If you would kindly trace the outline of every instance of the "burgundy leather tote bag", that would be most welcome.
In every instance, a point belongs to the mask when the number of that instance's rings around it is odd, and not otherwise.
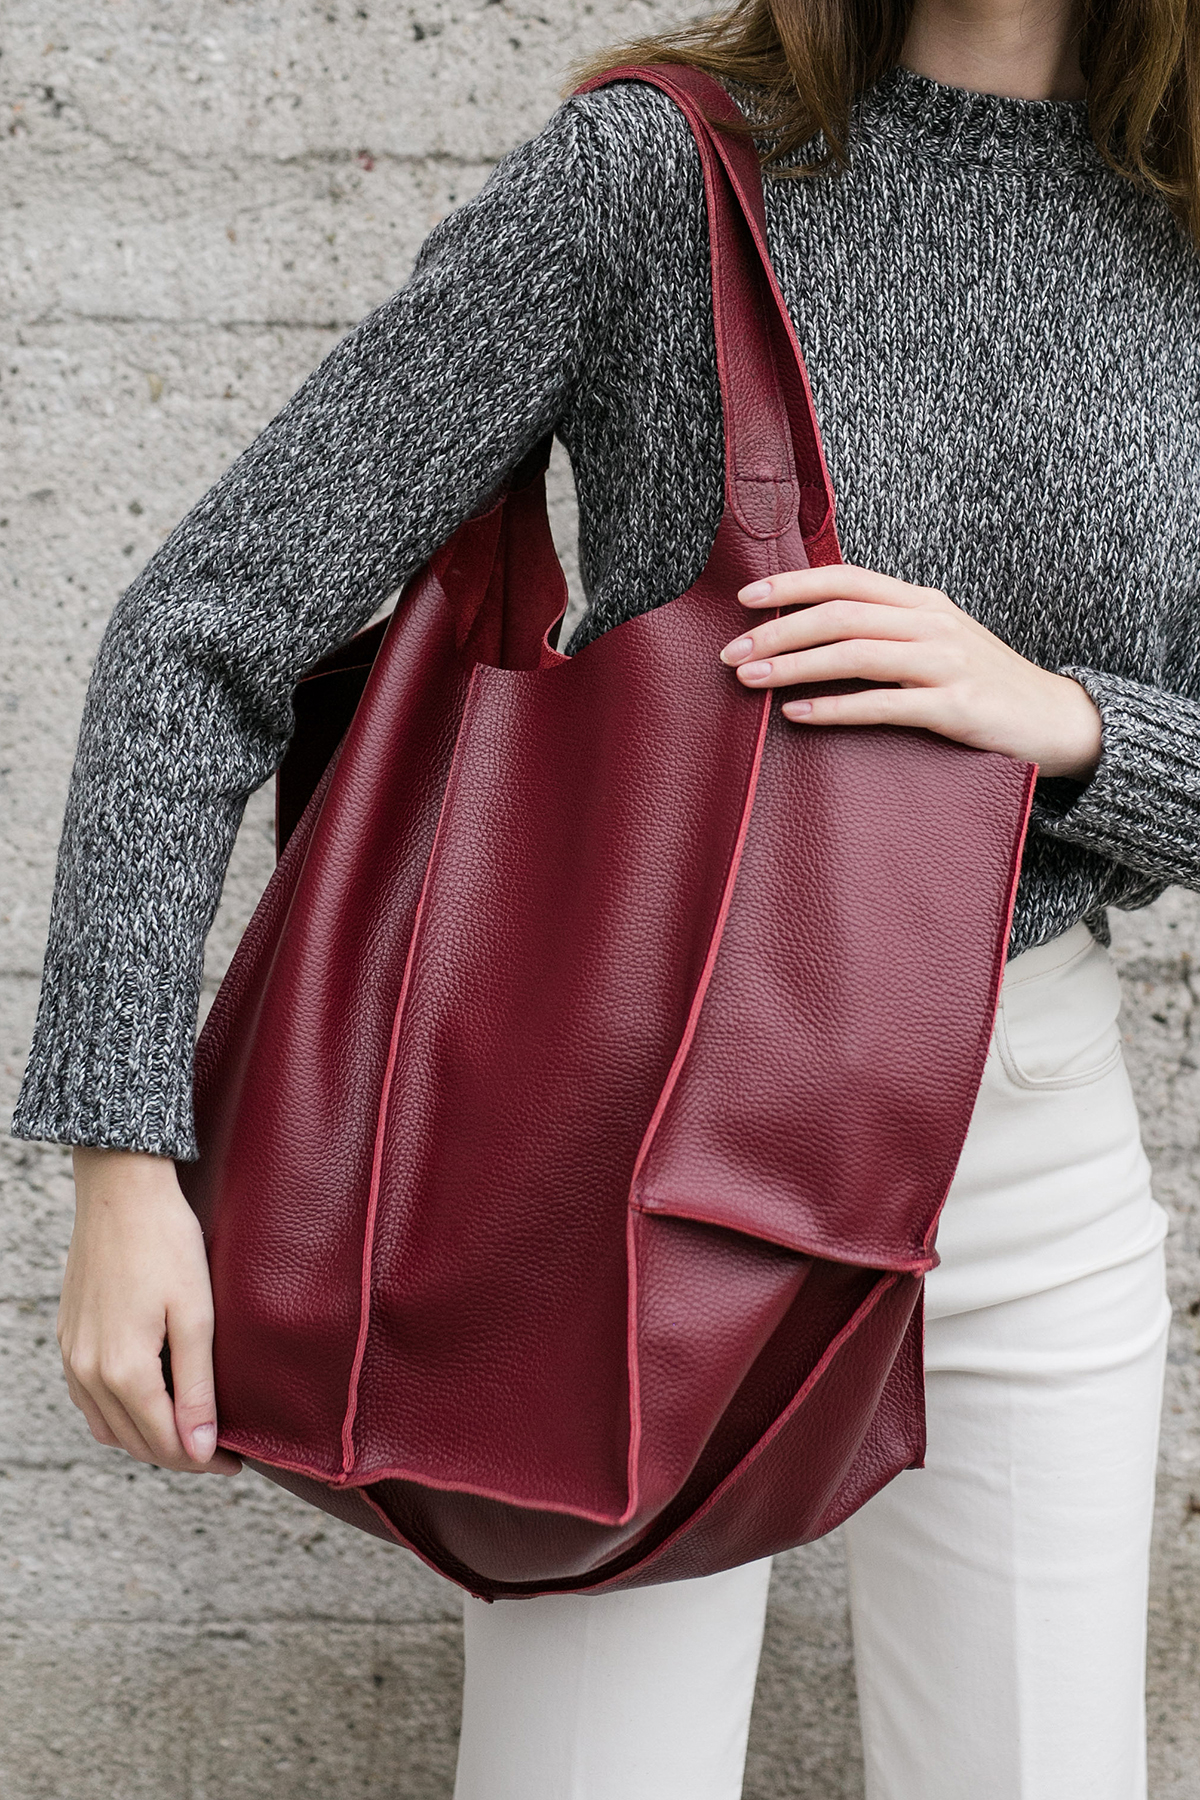
[[[328,1512],[413,1551],[481,1596],[609,1588],[701,1575],[817,1537],[923,1454],[921,1277],[935,1263],[935,1224],[964,1139],[991,1031],[1034,770],[912,730],[792,728],[772,694],[743,689],[717,653],[745,624],[736,589],[773,571],[838,559],[831,498],[801,355],[767,257],[759,166],[750,140],[718,129],[737,113],[718,85],[692,70],[658,67],[613,73],[663,88],[686,114],[704,162],[726,458],[725,509],[707,566],[689,592],[608,632],[568,660],[549,646],[566,594],[545,518],[543,445],[487,513],[466,522],[409,585],[393,616],[317,667],[297,692],[297,734],[280,780],[281,859],[201,1034],[195,1085],[202,1160],[179,1171],[206,1235],[214,1288],[220,1443]]]

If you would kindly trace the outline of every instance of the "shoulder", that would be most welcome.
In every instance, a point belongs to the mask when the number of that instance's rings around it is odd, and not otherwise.
[[[488,186],[508,188],[515,183],[546,192],[552,189],[572,191],[585,205],[604,211],[611,225],[657,212],[693,207],[704,189],[699,157],[687,120],[667,95],[645,83],[625,81],[568,98],[536,137],[517,147],[501,162]]]
[[[644,83],[624,82],[567,99],[539,132],[503,157],[478,193],[435,226],[421,246],[412,279],[395,304],[426,309],[469,308],[495,318],[531,308],[579,341],[599,341],[616,317],[638,317],[641,329],[656,329],[655,320],[673,318],[679,331],[706,302],[708,235],[701,162],[687,119],[667,96]]]
[[[694,139],[682,113],[666,95],[644,83],[625,82],[568,98],[535,136],[519,144],[502,157],[478,193],[435,226],[422,247],[417,267],[429,267],[468,235],[476,247],[486,240],[537,242],[543,256],[570,243],[578,253],[612,251],[640,235],[638,224],[662,230],[702,210],[703,178]]]
[[[581,171],[595,210],[606,218],[606,234],[615,255],[623,250],[638,257],[707,261],[707,235],[703,175],[697,146],[684,114],[664,92],[643,82],[623,81],[570,98],[559,111],[562,122],[574,133]]]
[[[569,97],[556,116],[571,121],[580,134],[605,161],[644,172],[652,170],[663,172],[699,165],[691,130],[678,106],[663,91],[645,82],[626,80]]]

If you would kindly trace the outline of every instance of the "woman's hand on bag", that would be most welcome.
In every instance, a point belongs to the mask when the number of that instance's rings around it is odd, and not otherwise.
[[[77,1148],[74,1154],[77,1206],[58,1319],[58,1336],[70,1395],[99,1443],[122,1448],[138,1460],[174,1470],[234,1474],[242,1467],[239,1458],[216,1447],[217,1426],[212,1364],[213,1309],[207,1262],[200,1227],[180,1189],[171,1159],[125,1151]],[[164,1343],[169,1345],[174,1401],[167,1389],[160,1356]]]
[[[1087,781],[1101,753],[1101,721],[1095,705],[1080,684],[1030,663],[960,609],[942,591],[916,586],[848,564],[782,573],[742,589],[738,598],[751,610],[798,605],[804,608],[756,625],[722,651],[722,658],[749,687],[778,687],[852,679],[888,685],[837,695],[788,700],[781,709],[798,724],[837,725],[889,724],[921,727],[965,744],[1039,764],[1041,775]]]

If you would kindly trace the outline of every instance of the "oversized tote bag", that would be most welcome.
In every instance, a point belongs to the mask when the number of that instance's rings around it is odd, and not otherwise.
[[[705,571],[689,592],[610,631],[567,660],[548,645],[566,593],[546,523],[542,447],[488,512],[465,523],[410,584],[392,618],[322,663],[298,690],[296,738],[280,781],[281,859],[201,1035],[196,1086],[201,1162],[180,1172],[206,1235],[216,1304],[215,1363],[222,1444],[330,1513],[410,1549],[481,1596],[626,1587],[712,1572],[824,1534],[923,1452],[920,1292],[987,1052],[1034,770],[904,728],[796,729],[781,718],[778,694],[746,691],[717,653],[745,624],[738,586],[781,569],[838,560],[832,502],[801,355],[767,257],[760,172],[751,142],[714,127],[735,111],[715,82],[682,67],[615,71],[665,90],[687,115],[704,166],[726,457],[725,509]]]

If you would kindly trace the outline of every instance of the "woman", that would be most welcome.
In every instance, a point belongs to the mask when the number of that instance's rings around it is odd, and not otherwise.
[[[799,729],[890,720],[1039,763],[1042,769],[993,1048],[928,1283],[929,1467],[897,1478],[847,1526],[856,1653],[871,1800],[1136,1800],[1145,1793],[1143,1681],[1147,1558],[1165,1329],[1162,1236],[1121,1056],[1103,909],[1145,905],[1173,881],[1200,887],[1200,681],[1194,613],[1200,582],[1200,272],[1191,235],[1200,221],[1196,17],[1135,0],[899,0],[747,1],[727,19],[634,52],[694,60],[752,91],[778,154],[766,196],[773,258],[809,364],[852,565],[786,574],[743,593],[748,627],[722,654],[732,677],[754,687],[849,676],[880,685],[784,708]],[[661,94],[626,84],[572,101],[428,240],[411,283],[347,338],[159,552],[117,608],[93,676],[66,823],[38,1027],[15,1130],[74,1143],[78,1209],[59,1321],[69,1391],[99,1441],[171,1469],[235,1473],[238,1461],[216,1446],[208,1270],[170,1158],[191,1156],[190,1059],[203,944],[244,800],[282,756],[295,678],[360,625],[552,426],[576,467],[589,610],[572,646],[686,589],[703,567],[721,509],[722,444],[699,167],[686,125]],[[758,1564],[704,1580],[598,1598],[469,1604],[459,1800],[725,1800],[739,1793],[769,1569]],[[797,601],[806,609],[758,623],[755,610]],[[174,1402],[160,1374],[162,1342],[170,1343]]]

